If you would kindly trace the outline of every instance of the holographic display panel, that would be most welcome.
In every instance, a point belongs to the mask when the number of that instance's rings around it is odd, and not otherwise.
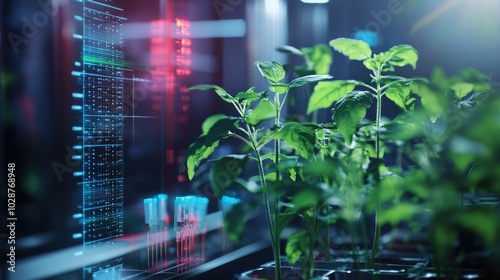
[[[83,255],[91,249],[114,243],[114,239],[123,235],[123,199],[124,179],[123,168],[124,122],[123,107],[124,85],[124,66],[123,9],[113,6],[110,0],[95,1],[91,0],[81,1],[82,9],[82,15],[76,15],[75,20],[81,22],[81,35],[77,34],[73,37],[82,41],[81,61],[74,63],[82,68],[74,73],[79,77],[81,92],[74,93],[73,97],[80,99],[81,106],[75,105],[72,109],[81,111],[82,121],[81,126],[75,126],[72,130],[81,131],[81,144],[82,170],[73,174],[81,178],[80,182],[83,194],[82,208],[83,246]],[[106,279],[117,276],[117,273],[104,273],[113,267],[121,267],[120,260],[112,260],[104,264],[97,264],[84,270],[84,279]]]

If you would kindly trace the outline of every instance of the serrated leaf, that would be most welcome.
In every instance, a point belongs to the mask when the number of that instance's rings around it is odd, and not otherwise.
[[[474,87],[474,84],[469,83],[465,83],[461,82],[463,83],[457,83],[452,85],[451,88],[453,90],[456,97],[461,100],[464,97],[472,91]]]
[[[404,86],[398,83],[396,83],[389,86],[389,87],[385,92],[386,97],[388,98],[405,111],[409,109],[407,105],[408,100],[410,97],[410,89],[408,86]]]
[[[382,52],[378,54],[374,54],[372,58],[369,58],[362,62],[369,70],[378,70],[380,67],[382,70],[382,72],[389,71],[392,69],[392,72],[394,69],[392,65],[387,63],[389,61],[390,57],[390,56],[389,52]]]
[[[370,70],[374,70],[378,68],[378,66],[377,61],[373,58],[368,58],[364,60],[363,63],[366,68]]]
[[[262,92],[257,93],[253,90],[255,90],[255,87],[251,87],[251,88],[246,91],[247,92],[242,92],[238,93],[235,97],[235,99],[241,100],[245,99],[254,100],[258,99],[262,97]]]
[[[418,53],[412,46],[406,45],[399,45],[397,46],[391,47],[387,53],[389,54],[390,58],[388,62],[392,65],[399,67],[410,65],[415,69],[416,68],[416,64],[418,60]]]
[[[316,85],[308,103],[307,114],[309,114],[319,109],[328,108],[335,102],[350,92],[354,89],[357,83],[356,81],[350,81],[349,80],[345,81],[320,82]]]
[[[331,64],[333,59],[330,49],[327,45],[323,44],[318,44],[311,48],[301,48],[301,52],[302,52],[306,60],[306,64],[308,69],[312,69],[315,74],[325,74],[329,73]]]
[[[333,77],[329,75],[307,75],[309,76],[305,76],[297,78],[291,81],[289,85],[291,89],[292,88],[300,87],[309,83],[317,82],[320,81],[330,79]]]
[[[274,84],[269,87],[269,90],[278,94],[281,94],[287,92],[289,88],[289,85],[287,84],[283,84],[277,83],[279,84]]]
[[[187,89],[190,91],[193,90],[210,90],[212,89],[216,91],[216,92],[222,99],[223,100],[229,103],[232,103],[234,99],[231,95],[227,93],[224,89],[219,86],[215,85],[210,85],[205,84],[201,85],[193,86]]]
[[[269,103],[269,101],[263,100],[262,99],[259,103],[248,116],[245,117],[246,122],[252,125],[256,125],[262,121],[274,118],[275,116],[275,110]]]
[[[211,167],[210,172],[209,179],[215,196],[219,199],[221,199],[226,189],[227,188],[232,185],[236,177],[240,175],[244,167],[248,161],[248,156],[244,155],[229,155],[218,158]]]
[[[303,56],[303,53],[298,49],[292,46],[286,45],[279,47],[276,50],[279,52],[289,54],[294,54],[299,56]]]
[[[343,54],[352,60],[364,60],[372,56],[372,52],[368,44],[363,41],[346,38],[340,38],[329,41],[329,45],[337,51]]]
[[[218,141],[216,141],[209,143],[206,140],[206,135],[201,135],[191,144],[184,154],[184,159],[180,166],[181,172],[184,167],[188,168],[187,169],[188,177],[190,181],[194,176],[197,168],[202,161],[207,158],[211,155],[218,145]]]
[[[280,130],[273,135],[273,139],[280,139],[296,150],[301,156],[307,159],[311,157],[314,151],[315,141],[315,131],[299,123],[293,122],[289,122],[284,125]]]
[[[281,64],[275,61],[259,61],[255,63],[258,68],[261,75],[267,79],[271,84],[275,84],[277,83],[284,78],[286,73]]]
[[[287,256],[287,261],[291,264],[295,264],[301,257],[306,251],[309,247],[310,242],[311,242],[307,232],[301,230],[293,233],[288,237],[287,243],[285,251]]]
[[[208,116],[210,117],[206,118],[202,125],[202,128],[203,134],[207,134],[213,125],[218,121],[222,119],[227,118],[227,116],[223,114],[215,114],[217,115]]]
[[[211,126],[209,130],[206,134],[206,145],[210,145],[210,143],[212,143],[221,139],[222,138],[226,137],[229,131],[235,127],[237,123],[241,119],[234,117],[228,117],[217,120],[212,126]]]
[[[366,114],[366,110],[370,107],[373,97],[369,92],[361,91],[353,91],[345,96],[337,102],[333,112],[333,119],[337,124],[339,131],[348,145],[351,145],[353,135],[355,132],[357,126]]]

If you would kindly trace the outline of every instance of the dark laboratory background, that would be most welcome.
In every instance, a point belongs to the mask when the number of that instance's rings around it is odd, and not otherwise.
[[[201,123],[207,116],[217,113],[231,113],[231,108],[210,93],[186,93],[185,88],[197,84],[218,84],[231,93],[243,91],[254,85],[263,89],[265,84],[253,62],[259,60],[274,60],[284,63],[301,63],[297,59],[275,51],[280,46],[309,47],[339,37],[365,38],[371,44],[374,52],[383,51],[396,44],[409,44],[417,49],[421,58],[416,69],[404,68],[400,73],[428,77],[434,67],[441,66],[448,75],[454,75],[466,67],[473,67],[489,76],[494,86],[500,85],[500,7],[496,1],[434,0],[413,1],[409,0],[331,0],[324,3],[306,3],[300,0],[150,0],[146,1],[115,0],[99,1],[118,8],[123,18],[123,88],[125,116],[123,120],[123,190],[123,211],[122,238],[132,238],[145,233],[143,199],[160,194],[168,194],[168,212],[173,214],[173,199],[178,196],[196,195],[208,198],[208,214],[220,211],[219,204],[207,184],[194,191],[185,174],[177,172],[183,152],[201,132]],[[81,113],[75,106],[75,93],[83,81],[78,81],[75,64],[82,56],[81,41],[78,37],[78,0],[2,0],[0,11],[0,123],[0,178],[5,186],[8,163],[15,163],[16,263],[28,267],[32,260],[83,245],[78,233],[83,229],[78,217],[82,194],[78,172],[82,168],[76,147],[81,140],[77,127],[82,120]],[[338,79],[362,79],[366,76],[361,64],[354,64],[335,52],[331,75]],[[3,264],[7,248],[7,192],[2,187],[0,225],[1,259]],[[177,24],[179,32],[191,32],[186,38],[174,32],[168,37],[172,42],[157,43],[166,35],[156,30],[154,25],[163,20]],[[121,260],[124,269],[132,268],[138,271],[147,269],[140,254],[132,251],[125,254]],[[176,66],[162,78],[161,70],[162,60],[178,59]],[[225,153],[237,149],[230,141],[221,148]],[[223,248],[217,248],[207,260],[224,253]],[[47,276],[69,275],[63,269]],[[265,231],[265,224],[255,227]],[[179,52],[184,47],[190,51]]]

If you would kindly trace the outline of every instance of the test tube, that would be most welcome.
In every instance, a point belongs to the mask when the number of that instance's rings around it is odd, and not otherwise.
[[[145,223],[149,226],[149,230],[152,231],[156,231],[158,224],[158,200],[155,196],[154,198],[150,198],[144,199],[144,207]]]
[[[168,222],[167,207],[168,195],[166,194],[159,194],[157,195],[158,207],[158,217],[161,229],[162,228],[166,226]]]

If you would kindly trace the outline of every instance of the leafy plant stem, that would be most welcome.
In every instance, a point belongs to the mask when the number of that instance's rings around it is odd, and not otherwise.
[[[276,279],[281,279],[280,251],[280,242],[279,225],[278,221],[279,217],[279,195],[276,194],[273,199],[274,223],[275,228],[274,231],[275,233],[273,241],[274,248],[275,268],[275,273]],[[275,152],[276,176],[276,182],[279,182],[280,178],[279,170],[277,164],[279,163],[280,151],[280,140],[276,138],[274,142]],[[280,114],[282,107],[284,103],[280,104],[279,95],[276,93],[274,98],[277,105],[274,125],[277,129],[279,126],[280,118]],[[285,96],[286,99],[286,93]]]
[[[231,102],[235,108],[241,116],[245,116],[244,115],[243,111],[244,112],[240,106],[239,105],[239,104],[234,101]]]
[[[241,136],[237,134],[233,133],[229,134],[229,136],[236,138],[242,141],[246,144],[251,147],[253,147],[252,142],[251,144],[248,140]]]
[[[380,129],[382,106],[381,102],[382,94],[382,89],[380,85],[380,75],[381,69],[378,69],[375,73],[377,87],[376,88],[377,99],[376,116],[376,141],[375,145],[376,155],[376,159],[380,159]],[[379,245],[380,228],[380,224],[378,222],[378,211],[380,208],[380,199],[378,199],[377,206],[375,213],[375,229],[372,248],[371,253],[369,264],[372,269],[374,265],[375,256]]]
[[[265,209],[266,219],[268,226],[272,243],[273,250],[275,262],[275,275],[276,279],[281,279],[281,271],[279,247],[279,243],[276,245],[276,236],[278,235],[277,230],[277,219],[275,219],[274,228],[273,226],[270,207],[271,207],[271,204],[268,193],[267,186],[265,179],[263,164],[262,158],[258,149],[257,149],[254,141],[252,141],[254,145],[252,146],[256,155],[258,164],[259,173],[263,188],[263,193],[265,204]]]
[[[326,226],[326,250],[327,261],[329,261],[331,260],[330,247],[330,234],[331,236],[330,226],[328,223]],[[326,215],[329,215],[330,213],[329,208],[327,203],[325,206]]]
[[[318,213],[320,208],[317,204],[316,206],[310,208],[312,217],[309,224],[311,229],[309,230],[310,236],[309,235],[310,240],[308,243],[309,246],[308,251],[306,254],[305,268],[303,272],[303,279],[312,279],[314,270],[314,259],[315,240],[317,240],[318,226]]]
[[[374,92],[377,92],[377,89],[367,84],[360,82],[359,85],[367,88]]]
[[[380,88],[381,92],[382,91],[394,84],[399,83],[401,82],[399,81],[395,81],[388,83],[381,87]]]

